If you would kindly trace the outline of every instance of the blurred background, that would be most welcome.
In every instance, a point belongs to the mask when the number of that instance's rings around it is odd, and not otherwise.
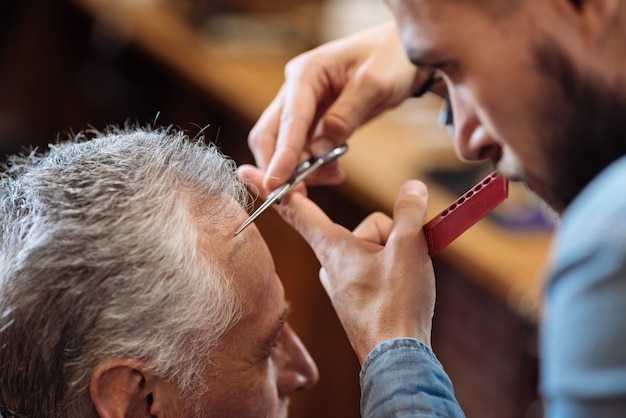
[[[33,147],[44,151],[49,144],[90,128],[102,129],[108,124],[134,123],[177,126],[193,136],[201,132],[240,164],[253,161],[246,143],[248,132],[280,87],[285,63],[294,55],[327,41],[391,18],[381,0],[0,0],[0,157]],[[469,418],[527,418],[541,416],[541,406],[537,400],[536,322],[540,314],[539,292],[544,261],[550,237],[551,221],[531,196],[518,186],[512,184],[509,198],[493,215],[477,224],[434,259],[438,277],[438,298],[433,337],[434,348],[453,381],[457,395]],[[420,178],[429,184],[431,195],[429,217],[436,214],[489,172],[489,166],[459,163],[445,129],[435,123],[442,103],[433,97],[409,101],[362,128],[350,141],[350,152],[340,161],[348,179],[342,187],[311,190],[312,197],[338,222],[352,229],[372,210],[390,212],[399,184],[410,178]],[[319,265],[303,241],[271,212],[257,222],[273,253],[293,309],[290,321],[318,363],[322,379],[314,390],[294,396],[291,417],[359,417],[359,365],[318,280]]]
[[[205,54],[220,54],[220,59],[252,57],[260,67],[268,60],[280,66],[286,59],[323,41],[388,18],[386,10],[379,1],[267,0],[134,0],[117,1],[2,0],[0,4],[0,129],[1,151],[10,152],[25,144],[45,144],[70,128],[81,130],[87,123],[99,127],[105,122],[119,123],[129,120],[143,122],[153,121],[158,113],[160,123],[193,123],[203,126],[210,123],[215,129],[233,119],[221,103],[208,93],[203,81],[176,67],[198,61],[202,51],[194,52],[194,45],[176,45],[190,40],[196,46],[202,42]],[[209,58],[198,72],[219,73],[218,63]],[[140,38],[154,36],[153,32],[162,32],[167,46],[157,52],[159,39],[144,40]],[[247,129],[239,118],[236,125],[242,128],[243,137]],[[249,93],[251,100],[256,100],[253,89]],[[245,70],[253,72],[259,68],[250,66]],[[268,89],[277,88],[274,82]]]

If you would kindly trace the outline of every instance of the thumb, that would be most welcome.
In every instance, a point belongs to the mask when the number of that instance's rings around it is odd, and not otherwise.
[[[293,193],[285,197],[285,199],[277,208],[282,218],[296,230],[305,240],[309,245],[322,265],[324,265],[332,258],[334,252],[338,251],[345,243],[353,239],[352,233],[342,226],[333,222],[318,205],[300,193]]]
[[[394,205],[394,225],[388,240],[388,244],[397,245],[408,246],[414,254],[419,254],[421,245],[425,254],[429,253],[428,252],[425,239],[423,233],[423,226],[425,219],[428,200],[428,191],[426,185],[420,181],[412,180],[402,184]]]

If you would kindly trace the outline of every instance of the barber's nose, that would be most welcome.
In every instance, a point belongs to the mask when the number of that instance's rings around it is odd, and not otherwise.
[[[319,379],[319,373],[316,364],[307,350],[295,332],[291,329],[289,325],[285,324],[282,333],[280,341],[274,351],[273,359],[277,368],[277,378],[278,392],[281,397],[288,396],[296,391],[311,389]]]
[[[454,120],[453,129],[455,146],[458,157],[468,161],[498,160],[502,151],[500,146],[486,131],[483,126],[477,113],[477,106],[468,98],[461,94],[451,94],[451,101]]]

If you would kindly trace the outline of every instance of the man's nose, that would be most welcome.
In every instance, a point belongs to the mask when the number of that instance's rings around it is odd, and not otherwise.
[[[500,146],[486,131],[477,114],[477,106],[470,100],[462,94],[451,95],[452,110],[454,118],[453,129],[455,148],[458,156],[462,159],[469,161],[498,160],[502,151]]]
[[[316,364],[307,350],[295,332],[291,329],[289,325],[285,323],[280,341],[273,356],[277,369],[278,382],[277,383],[280,397],[288,396],[296,391],[311,389],[319,379],[319,373]]]

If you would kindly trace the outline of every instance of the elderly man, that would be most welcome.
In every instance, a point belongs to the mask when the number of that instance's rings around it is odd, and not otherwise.
[[[304,153],[318,154],[346,140],[357,127],[387,109],[436,85],[439,79],[444,80],[454,116],[454,139],[458,154],[466,160],[491,160],[502,176],[524,182],[562,217],[552,254],[550,274],[546,282],[546,307],[541,330],[541,390],[549,418],[626,417],[626,211],[626,2],[618,0],[387,0],[395,21],[322,46],[292,60],[286,68],[286,82],[250,134],[250,143],[259,167],[243,167],[240,174],[267,191],[285,181]],[[400,190],[392,220],[379,214],[364,221],[352,234],[329,221],[310,200],[294,194],[282,212],[311,244],[323,266],[321,277],[362,365],[362,415],[370,417],[462,416],[450,382],[429,347],[435,296],[434,276],[422,231],[428,192],[422,182],[410,181]],[[338,183],[343,175],[334,167],[328,167],[316,174],[316,183]]]
[[[234,174],[235,166],[213,147],[189,141],[183,133],[168,130],[112,129],[87,141],[75,141],[53,146],[47,155],[12,158],[0,181],[0,216],[2,220],[0,258],[0,403],[3,416],[72,417],[286,417],[289,397],[295,391],[309,388],[318,380],[317,368],[286,320],[287,304],[268,249],[256,228],[249,228],[235,239],[232,233],[246,217],[246,192]]]

